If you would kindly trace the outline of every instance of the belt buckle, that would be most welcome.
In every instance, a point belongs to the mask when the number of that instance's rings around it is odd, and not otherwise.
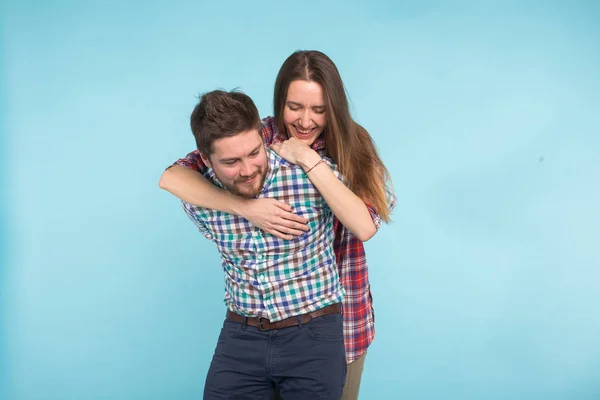
[[[258,327],[260,331],[265,331],[268,330],[264,328],[262,324],[264,319],[263,317],[258,317],[257,321]]]

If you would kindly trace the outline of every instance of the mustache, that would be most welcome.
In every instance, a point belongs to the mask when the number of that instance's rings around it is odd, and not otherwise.
[[[262,169],[257,169],[252,175],[246,176],[241,176],[238,180],[237,178],[236,182],[242,182],[253,179],[254,178],[260,175],[262,171]]]

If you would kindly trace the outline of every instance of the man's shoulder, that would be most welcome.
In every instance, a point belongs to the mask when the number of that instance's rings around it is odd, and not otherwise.
[[[324,161],[324,162],[328,164],[330,168],[335,169],[333,168],[337,169],[337,164],[335,164],[333,160],[330,158],[326,156],[322,156],[322,158]]]
[[[286,160],[278,155],[274,150],[268,148],[267,151],[270,162],[274,165],[278,167],[283,167],[290,170],[301,173],[305,171],[299,165],[291,163]],[[324,156],[322,158],[324,162],[328,164],[330,168],[338,168],[331,158]]]
[[[274,173],[282,168],[291,169],[295,169],[299,168],[301,171],[301,167],[295,164],[290,163],[283,158],[278,155],[275,151],[270,148],[266,148],[269,163],[272,168],[275,167]]]

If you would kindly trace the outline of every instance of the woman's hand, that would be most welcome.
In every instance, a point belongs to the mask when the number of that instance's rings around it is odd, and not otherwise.
[[[279,156],[290,163],[298,165],[305,169],[312,167],[315,163],[319,161],[321,157],[305,143],[294,137],[292,137],[281,143],[274,143],[271,147]]]
[[[304,218],[297,215],[292,212],[292,207],[275,199],[269,198],[263,198],[259,199],[249,199],[245,201],[244,205],[240,211],[240,215],[259,228],[279,238],[289,240],[296,236],[301,235],[310,228],[306,225],[308,221]]]

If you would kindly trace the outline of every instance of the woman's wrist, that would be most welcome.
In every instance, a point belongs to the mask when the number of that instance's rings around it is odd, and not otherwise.
[[[316,165],[321,159],[321,156],[315,151],[311,149],[309,150],[311,151],[307,151],[305,155],[298,160],[298,164],[306,171],[310,169]]]

